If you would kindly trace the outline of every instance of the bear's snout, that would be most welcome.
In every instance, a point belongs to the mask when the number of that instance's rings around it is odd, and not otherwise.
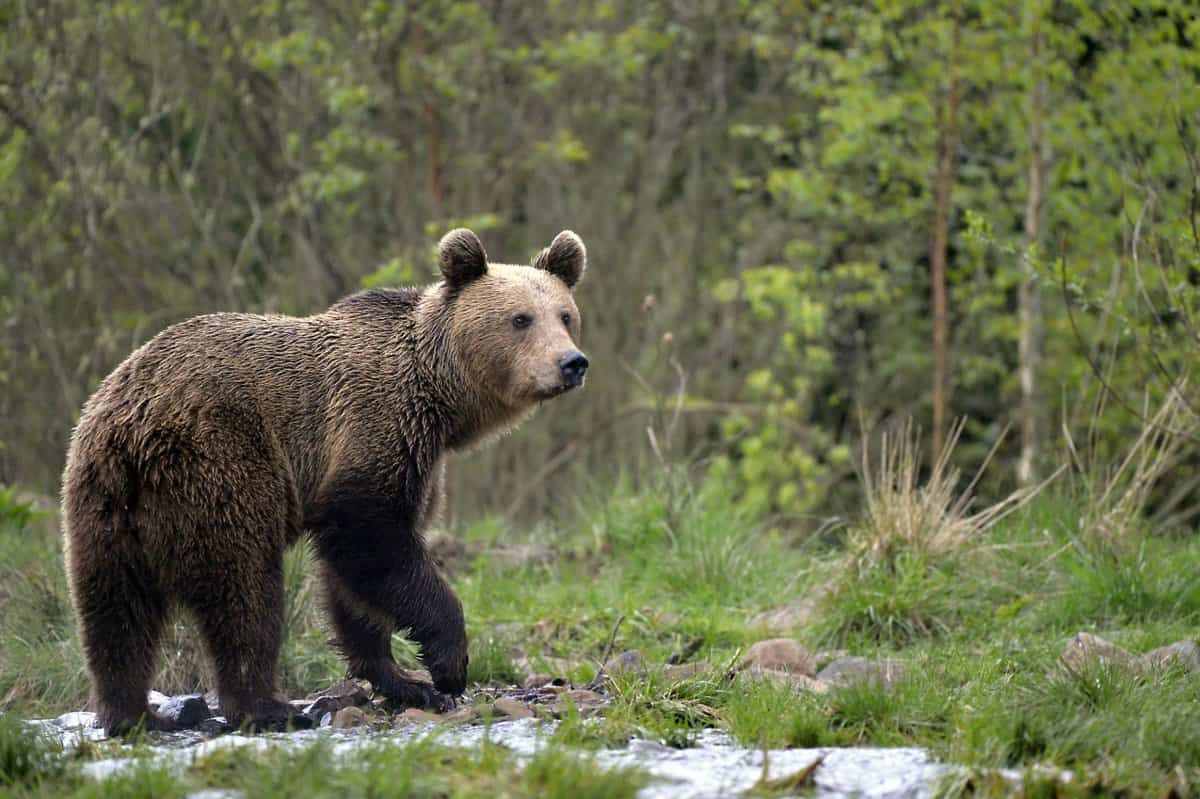
[[[589,365],[589,361],[583,353],[577,350],[573,350],[560,358],[559,365],[566,384],[571,387],[579,386],[583,383],[585,374]]]

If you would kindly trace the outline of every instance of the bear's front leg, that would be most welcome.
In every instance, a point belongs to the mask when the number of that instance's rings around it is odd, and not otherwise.
[[[429,689],[402,676],[391,656],[390,635],[394,629],[407,629],[421,647],[423,662],[432,675],[435,690],[448,696],[461,695],[466,688],[467,642],[462,605],[434,565],[415,526],[421,503],[418,495],[406,500],[386,491],[370,492],[331,484],[323,500],[317,503],[309,524],[319,557],[324,561],[329,608],[341,649],[350,662],[352,673],[367,679],[397,705],[432,705],[420,691]]]
[[[347,660],[351,677],[368,680],[395,707],[422,707],[443,711],[453,706],[453,697],[462,694],[466,681],[466,639],[461,607],[447,585],[442,601],[450,606],[440,614],[435,613],[438,624],[403,623],[394,609],[385,609],[350,590],[332,567],[324,570],[326,603],[334,629],[337,647]],[[423,659],[435,682],[434,687],[406,676],[397,665],[391,652],[391,632],[398,627],[408,627],[421,646]]]

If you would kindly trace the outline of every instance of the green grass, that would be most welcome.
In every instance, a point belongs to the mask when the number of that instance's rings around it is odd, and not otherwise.
[[[568,712],[551,737],[548,751],[523,769],[495,745],[464,753],[427,741],[367,752],[345,765],[323,748],[258,756],[235,750],[214,754],[180,776],[146,767],[100,784],[79,778],[74,758],[47,751],[0,726],[0,758],[9,792],[19,795],[176,795],[208,786],[245,789],[248,795],[493,795],[501,785],[513,796],[624,796],[642,777],[597,769],[585,753],[644,737],[687,748],[706,727],[725,729],[746,747],[917,745],[978,770],[943,787],[947,795],[999,795],[1014,790],[991,769],[1070,768],[1081,776],[1068,787],[1032,772],[1021,792],[1200,796],[1200,678],[1172,672],[1139,679],[1123,672],[1088,669],[1074,675],[1056,664],[1063,646],[1079,629],[1094,632],[1136,652],[1195,636],[1200,618],[1200,540],[1129,526],[1118,543],[1080,528],[1086,498],[1065,484],[1009,516],[940,550],[886,541],[886,557],[864,557],[853,535],[832,542],[746,516],[727,492],[675,476],[635,491],[626,484],[560,519],[522,530],[490,518],[458,532],[478,551],[495,545],[551,547],[557,557],[524,565],[486,555],[451,566],[451,579],[465,604],[471,641],[471,681],[485,685],[512,684],[524,675],[518,661],[568,660],[577,684],[591,680],[605,657],[636,648],[649,666],[647,674],[617,674],[608,689],[612,702],[600,716]],[[87,691],[55,531],[35,519],[11,515],[0,523],[0,705],[11,714],[43,716],[81,707]],[[805,694],[767,682],[729,681],[727,672],[762,633],[747,622],[756,612],[805,598],[818,601],[818,617],[791,632],[811,649],[839,647],[858,655],[895,657],[909,664],[906,677],[893,686],[866,685]],[[280,664],[282,685],[295,696],[339,680],[344,667],[329,647],[308,554],[297,550],[287,562],[288,638]],[[179,691],[204,682],[193,635],[183,619],[156,687]],[[683,652],[714,669],[683,681],[667,679],[662,664]],[[415,648],[396,638],[397,657],[414,664]],[[887,536],[877,517],[872,536]]]
[[[45,799],[49,797],[147,799],[182,797],[207,788],[221,788],[264,799],[288,799],[300,795],[317,799],[450,796],[459,799],[483,799],[500,795],[521,799],[622,799],[633,796],[646,781],[645,774],[634,769],[600,768],[588,755],[548,746],[523,765],[506,750],[489,742],[473,751],[441,746],[431,736],[402,746],[390,745],[373,746],[337,757],[326,740],[301,749],[274,747],[262,752],[230,748],[217,749],[180,770],[168,770],[149,758],[135,758],[131,767],[103,780],[83,778],[75,764],[47,779],[28,777],[18,781],[0,782],[0,796]]]

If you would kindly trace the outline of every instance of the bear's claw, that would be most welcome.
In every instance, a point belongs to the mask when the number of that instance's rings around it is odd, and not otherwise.
[[[456,704],[453,698],[436,690],[430,686],[419,683],[406,681],[392,686],[385,694],[388,710],[394,712],[410,708],[430,709],[436,712],[445,712],[453,708]]]

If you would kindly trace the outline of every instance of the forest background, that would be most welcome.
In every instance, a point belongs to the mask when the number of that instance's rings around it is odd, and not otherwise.
[[[967,419],[955,457],[968,473],[997,448],[979,493],[993,499],[1056,471],[1117,457],[1173,387],[1184,401],[1170,424],[1191,429],[1189,374],[1196,363],[1200,98],[1200,16],[1191,2],[740,2],[735,0],[550,2],[88,2],[0,2],[0,482],[54,497],[70,428],[97,382],[131,351],[170,323],[217,309],[309,314],[362,287],[432,282],[436,238],[455,225],[473,226],[497,260],[525,261],[564,227],[586,240],[591,268],[578,296],[592,369],[585,391],[551,405],[506,442],[452,465],[451,521],[490,513],[531,520],[620,479],[636,484],[669,462],[733,488],[744,506],[805,534],[854,511],[861,498],[855,467],[861,435],[914,417],[935,449],[958,416]],[[1193,524],[1200,492],[1193,435],[1171,449],[1172,475],[1150,506],[1164,524]]]

